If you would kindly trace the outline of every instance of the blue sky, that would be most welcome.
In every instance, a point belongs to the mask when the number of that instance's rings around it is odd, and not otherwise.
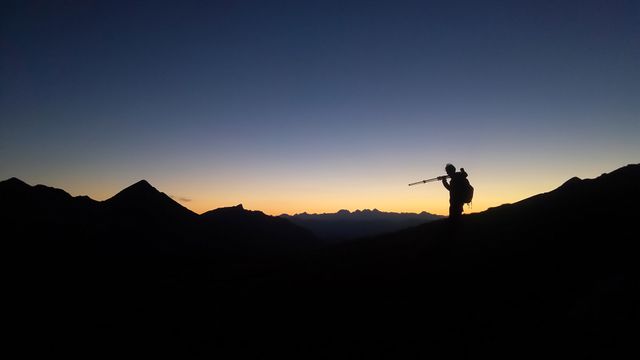
[[[397,211],[446,212],[446,193],[436,184],[408,190],[406,183],[440,174],[447,161],[466,168],[477,191],[473,212],[551,189],[572,176],[592,177],[640,159],[640,5],[634,1],[127,1],[18,1],[2,3],[0,25],[0,178],[17,176],[31,183],[43,183],[102,200],[143,177],[165,192],[193,200],[182,204],[198,212],[239,203],[271,213],[368,208]]]

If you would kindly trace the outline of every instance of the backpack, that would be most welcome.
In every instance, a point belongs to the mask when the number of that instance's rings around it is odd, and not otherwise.
[[[470,183],[467,178],[463,178],[459,180],[461,181],[460,190],[461,191],[460,196],[463,202],[468,204],[472,202],[474,192],[474,188],[473,187]]]

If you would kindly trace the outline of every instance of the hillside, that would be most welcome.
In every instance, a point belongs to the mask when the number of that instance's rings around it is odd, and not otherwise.
[[[85,196],[73,197],[62,190],[41,185],[31,186],[15,178],[0,182],[0,213],[5,231],[21,251],[50,258],[74,259],[106,256],[129,257],[186,256],[226,258],[232,255],[236,257],[263,257],[276,256],[314,248],[320,244],[310,232],[284,219],[266,215],[262,212],[245,210],[241,207],[216,209],[199,216],[185,208],[144,180],[131,185],[105,201],[95,201]]]
[[[466,215],[460,224],[438,221],[389,235],[337,246],[317,256],[308,276],[320,278],[319,283],[331,289],[322,291],[348,301],[339,305],[339,317],[349,324],[341,335],[346,339],[351,331],[361,334],[355,338],[381,346],[368,354],[382,352],[391,357],[424,356],[437,353],[467,357],[486,354],[521,357],[540,356],[551,351],[573,357],[615,357],[632,348],[635,323],[638,319],[637,266],[638,243],[635,221],[640,214],[636,205],[640,197],[640,165],[634,164],[593,179],[571,179],[557,189],[513,204],[505,205],[477,214]]]
[[[546,356],[551,353],[570,358],[617,358],[628,352],[637,355],[638,286],[637,202],[640,192],[640,165],[633,164],[593,179],[571,179],[555,190],[480,213],[464,216],[458,225],[442,219],[394,233],[317,249],[311,246],[261,261],[254,255],[232,262],[214,254],[233,254],[215,251],[179,256],[170,252],[151,258],[144,253],[128,253],[128,259],[113,256],[97,258],[89,254],[80,271],[73,257],[65,257],[73,266],[62,279],[55,263],[28,262],[31,270],[17,279],[33,285],[27,290],[30,319],[48,319],[43,330],[52,339],[73,337],[77,348],[107,348],[114,352],[129,351],[228,354],[238,357],[258,357],[267,352],[301,358],[379,358],[474,357],[483,356],[517,358]],[[285,243],[307,232],[281,219],[272,219],[259,212],[250,212],[239,206],[214,211],[187,221],[180,240],[192,244],[194,234],[210,233],[221,244],[233,244],[233,239],[267,239],[280,230]],[[5,211],[14,191],[37,200],[36,189],[13,179],[0,184],[4,213],[17,222],[28,211],[26,206],[18,213]],[[72,197],[58,191],[38,187],[65,206],[69,214],[78,214],[75,205],[99,215],[103,204]],[[63,331],[52,325],[62,321],[86,332]],[[59,295],[43,304],[35,300],[52,291]],[[194,242],[199,246],[211,242],[203,236]],[[55,342],[54,348],[66,349],[63,343]]]

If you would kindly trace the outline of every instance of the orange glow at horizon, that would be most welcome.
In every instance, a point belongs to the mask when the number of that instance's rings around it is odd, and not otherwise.
[[[418,213],[424,211],[434,214],[448,215],[448,193],[441,183],[437,182],[408,187],[407,184],[415,179],[396,175],[372,176],[372,181],[353,181],[358,177],[327,179],[320,181],[295,181],[283,182],[278,178],[256,184],[227,183],[224,188],[213,189],[200,182],[203,187],[194,186],[186,196],[193,200],[180,203],[198,214],[217,208],[242,204],[247,210],[258,210],[270,215],[305,213],[333,213],[343,209],[351,211],[369,209],[376,209],[387,212],[407,212]],[[464,206],[465,214],[481,212],[489,208],[519,201],[535,195],[553,190],[573,176],[570,169],[542,175],[536,168],[497,176],[501,172],[491,168],[484,171],[470,171],[469,178],[475,190],[472,206]],[[583,178],[597,177],[603,172],[589,168],[576,172]]]
[[[381,167],[377,171],[367,170],[368,174],[343,171],[343,176],[321,177],[311,172],[301,175],[265,173],[259,181],[242,174],[230,174],[221,177],[215,173],[203,173],[192,176],[176,173],[167,176],[159,173],[146,177],[142,173],[150,173],[144,169],[125,178],[112,174],[108,176],[83,177],[45,179],[23,178],[29,185],[42,184],[63,189],[74,196],[85,195],[99,201],[108,199],[123,189],[143,178],[147,180],[158,190],[170,196],[183,206],[199,214],[218,208],[242,204],[245,209],[261,211],[269,215],[308,213],[333,213],[343,209],[351,211],[369,209],[376,209],[387,212],[403,212],[418,213],[423,211],[440,215],[448,215],[448,193],[441,183],[436,182],[407,187],[408,182],[418,181],[425,170],[417,167],[387,171]],[[542,173],[539,168],[520,168],[516,171],[508,171],[487,165],[483,166],[471,164],[466,169],[469,173],[469,178],[475,189],[474,199],[471,207],[464,206],[465,214],[481,212],[489,208],[509,203],[514,203],[534,195],[554,190],[574,175],[583,178],[594,178],[607,171],[611,171],[627,164],[620,164],[602,171],[599,167],[591,165],[580,168],[563,169],[559,166]],[[439,166],[434,165],[427,175],[439,175]]]
[[[242,196],[247,200],[231,200],[223,201],[204,198],[187,202],[180,202],[181,205],[199,214],[221,207],[235,206],[241,203],[246,210],[259,210],[266,214],[275,216],[283,214],[314,213],[333,213],[345,209],[351,211],[366,209],[400,213],[419,213],[423,211],[433,214],[448,215],[448,192],[439,184],[435,184],[435,189],[430,189],[418,191],[407,190],[405,194],[398,192],[383,195],[378,192],[378,199],[360,194],[360,196],[339,196],[335,195],[317,199],[310,197],[299,197],[294,201],[276,198],[274,193],[271,197],[266,194],[255,199]],[[544,189],[538,192],[534,190],[526,191],[513,191],[509,194],[504,193],[498,194],[490,188],[488,193],[482,193],[482,186],[479,190],[475,184],[476,194],[471,205],[465,205],[464,214],[483,212],[489,208],[509,203],[514,203],[539,193],[553,190],[553,188]]]

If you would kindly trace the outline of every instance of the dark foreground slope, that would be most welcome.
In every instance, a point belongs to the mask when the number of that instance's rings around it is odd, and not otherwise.
[[[638,308],[638,230],[635,224],[640,214],[636,205],[640,199],[640,165],[631,165],[592,180],[571,179],[554,191],[463,218],[461,224],[453,225],[446,221],[436,222],[387,236],[365,240],[331,250],[318,258],[324,279],[329,279],[335,292],[355,300],[344,318],[353,320],[347,333],[366,333],[365,338],[393,356],[426,355],[439,352],[474,357],[481,353],[520,357],[529,355],[542,356],[551,353],[575,357],[618,357],[626,350],[636,351]]]
[[[129,257],[140,265],[119,267],[120,257],[104,257],[92,264],[82,264],[65,279],[46,279],[46,283],[27,292],[23,322],[39,326],[28,326],[26,331],[40,348],[95,353],[142,354],[176,352],[182,356],[203,352],[234,357],[265,357],[269,354],[290,355],[302,358],[402,358],[502,356],[512,358],[558,355],[576,358],[618,358],[626,350],[636,351],[638,310],[637,230],[640,165],[631,165],[592,180],[572,179],[552,192],[462,218],[462,222],[454,225],[444,219],[397,233],[267,262],[225,262],[214,256],[167,256],[148,261],[140,256]],[[47,271],[34,264],[37,274]]]
[[[9,338],[24,351],[105,351],[110,348],[119,351],[144,345],[128,342],[130,331],[140,331],[135,337],[150,340],[145,334],[157,330],[166,335],[172,333],[164,326],[153,327],[154,321],[145,322],[146,330],[139,328],[138,316],[155,312],[171,317],[184,309],[191,309],[190,299],[172,291],[160,295],[177,284],[192,289],[210,289],[210,282],[218,286],[252,276],[268,264],[279,263],[281,258],[316,248],[320,244],[310,232],[286,220],[237,207],[217,210],[198,215],[183,207],[145,181],[138,182],[105,201],[99,202],[86,197],[74,197],[61,190],[41,185],[31,186],[15,178],[0,182],[0,225],[7,272],[5,289],[12,318],[8,324],[17,339]],[[163,322],[165,318],[153,316],[155,320]]]

